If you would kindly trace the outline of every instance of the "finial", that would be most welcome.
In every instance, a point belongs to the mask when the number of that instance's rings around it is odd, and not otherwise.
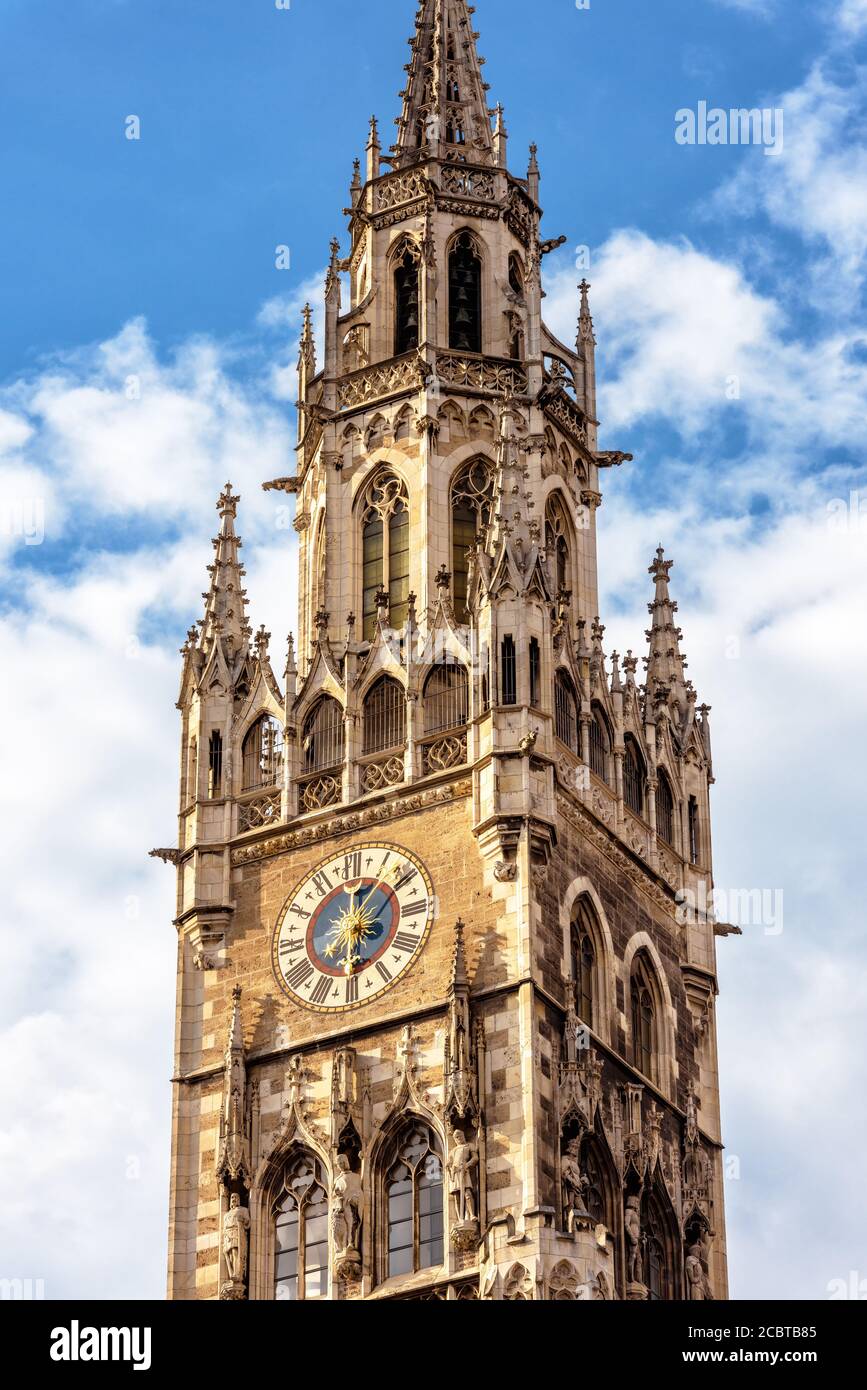
[[[240,496],[233,495],[231,482],[227,482],[220,496],[216,505],[218,511],[222,517],[228,516],[235,518],[237,514],[237,508],[238,504],[241,500]]]
[[[451,582],[452,576],[444,563],[436,574],[436,584],[438,589],[443,590],[449,589]]]
[[[537,158],[538,148],[536,144],[532,143],[529,148],[530,158],[528,173],[539,173],[539,167]]]
[[[323,640],[327,632],[330,618],[330,614],[325,610],[321,608],[316,612],[314,619],[314,624],[319,635],[319,639]]]
[[[268,660],[271,635],[266,629],[263,624],[257,632],[255,640],[255,647],[258,660],[263,663]]]
[[[459,991],[466,991],[469,985],[467,971],[464,939],[465,925],[460,917],[455,923],[454,934],[454,942],[450,991],[453,995]]]

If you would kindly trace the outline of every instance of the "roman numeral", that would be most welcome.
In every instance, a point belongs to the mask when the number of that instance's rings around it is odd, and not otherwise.
[[[425,899],[420,899],[405,905],[401,904],[401,918],[407,917],[417,913],[426,913],[427,909],[427,903]]]
[[[290,915],[297,915],[305,920],[309,920],[311,914],[307,912],[297,904],[293,904],[290,910]]]
[[[413,867],[407,866],[405,871],[395,884],[395,893],[399,894],[402,889],[417,876],[417,870]]]
[[[324,870],[314,876],[312,882],[318,893],[320,898],[324,897],[331,890],[333,886],[326,872]]]
[[[392,946],[394,950],[413,953],[418,945],[418,938],[413,936],[408,932],[398,932],[395,936]]]
[[[383,859],[379,869],[377,877],[382,878],[387,864],[392,854],[388,852]]]
[[[286,981],[290,988],[297,990],[303,986],[306,982],[314,973],[314,968],[307,959],[300,961],[286,977]]]
[[[342,876],[344,882],[348,882],[352,880],[360,879],[362,872],[362,857],[360,851],[345,857]]]
[[[357,975],[353,975],[346,979],[345,999],[345,1003],[349,1004],[358,1002],[359,985],[359,980]]]
[[[332,978],[324,975],[319,978],[315,987],[310,996],[311,1003],[323,1005],[331,993],[333,982]]]
[[[302,943],[289,940],[285,940],[280,942],[279,951],[280,956],[290,956],[295,954],[302,949]]]
[[[382,961],[378,961],[376,967],[379,974],[386,983],[391,981],[393,977],[387,966]]]

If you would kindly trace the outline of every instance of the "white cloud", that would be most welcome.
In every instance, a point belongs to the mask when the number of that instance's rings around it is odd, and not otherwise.
[[[846,35],[857,36],[867,30],[867,0],[842,0],[837,18],[838,23]]]

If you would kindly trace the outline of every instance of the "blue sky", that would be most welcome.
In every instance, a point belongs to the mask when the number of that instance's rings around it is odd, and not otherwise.
[[[267,623],[279,651],[294,620],[293,535],[288,516],[258,485],[292,469],[292,375],[300,304],[320,295],[329,238],[344,233],[348,183],[373,111],[389,137],[415,12],[412,0],[295,0],[287,13],[266,1],[0,0],[0,670],[0,801],[8,891],[1,916],[0,1049],[13,1063],[0,1079],[0,1160],[20,1175],[0,1217],[1,1276],[45,1278],[48,1295],[163,1295],[174,970],[172,875],[145,853],[172,840],[176,790],[178,645],[199,611],[217,494],[228,476],[240,488],[253,621]],[[476,16],[492,99],[505,103],[512,169],[523,173],[529,141],[538,141],[547,234],[568,240],[547,262],[546,319],[563,338],[574,334],[578,248],[589,246],[604,447],[634,450],[636,463],[610,477],[601,519],[600,564],[608,648],[643,650],[649,563],[660,538],[669,547],[693,680],[714,710],[716,871],[722,889],[783,891],[784,931],[746,920],[744,938],[720,943],[720,1048],[726,1137],[737,1175],[726,1185],[734,1296],[827,1298],[835,1280],[867,1279],[867,1230],[862,1191],[867,990],[862,920],[867,513],[864,292],[867,269],[867,0],[595,0],[583,11],[568,0],[479,0]],[[676,145],[675,112],[704,100],[716,107],[762,105],[785,111],[784,153]],[[276,245],[291,247],[291,271],[275,270]],[[133,1261],[116,1232],[141,1231]],[[141,140],[124,138],[127,116],[141,118]]]

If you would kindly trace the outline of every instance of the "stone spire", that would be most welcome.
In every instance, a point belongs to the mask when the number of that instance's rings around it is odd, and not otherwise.
[[[420,0],[416,21],[416,34],[409,42],[412,50],[401,115],[397,120],[398,138],[393,150],[395,166],[411,163],[421,156],[440,158],[459,155],[471,163],[490,164],[493,159],[493,144],[487,96],[488,85],[482,80],[481,69],[485,60],[479,58],[471,18],[475,9],[463,0]]]
[[[210,651],[216,639],[221,638],[228,657],[234,656],[247,645],[252,631],[246,615],[246,591],[243,587],[245,572],[238,555],[243,542],[235,534],[235,523],[240,497],[233,494],[231,483],[227,483],[217,502],[217,507],[220,517],[220,531],[212,543],[215,550],[214,562],[208,567],[210,586],[204,597],[206,602],[201,641],[203,649]]]
[[[651,704],[665,696],[663,703],[676,705],[684,714],[689,704],[689,686],[685,676],[686,662],[679,645],[684,634],[674,621],[679,606],[670,597],[669,578],[674,562],[664,560],[665,553],[661,545],[648,572],[655,581],[655,600],[647,606],[652,620],[647,636],[649,643],[646,683],[648,698]]]
[[[459,919],[455,925],[455,934],[451,981],[449,991],[449,1021],[444,1054],[445,1112],[453,1124],[463,1122],[466,1118],[478,1116],[478,1108],[474,1041],[472,1037],[468,979],[464,940],[465,924]]]
[[[247,1110],[245,1054],[240,1005],[242,991],[239,986],[235,986],[232,997],[225,1062],[223,1097],[220,1127],[220,1147],[216,1170],[217,1177],[224,1184],[240,1182],[249,1187],[252,1178],[247,1120]]]

